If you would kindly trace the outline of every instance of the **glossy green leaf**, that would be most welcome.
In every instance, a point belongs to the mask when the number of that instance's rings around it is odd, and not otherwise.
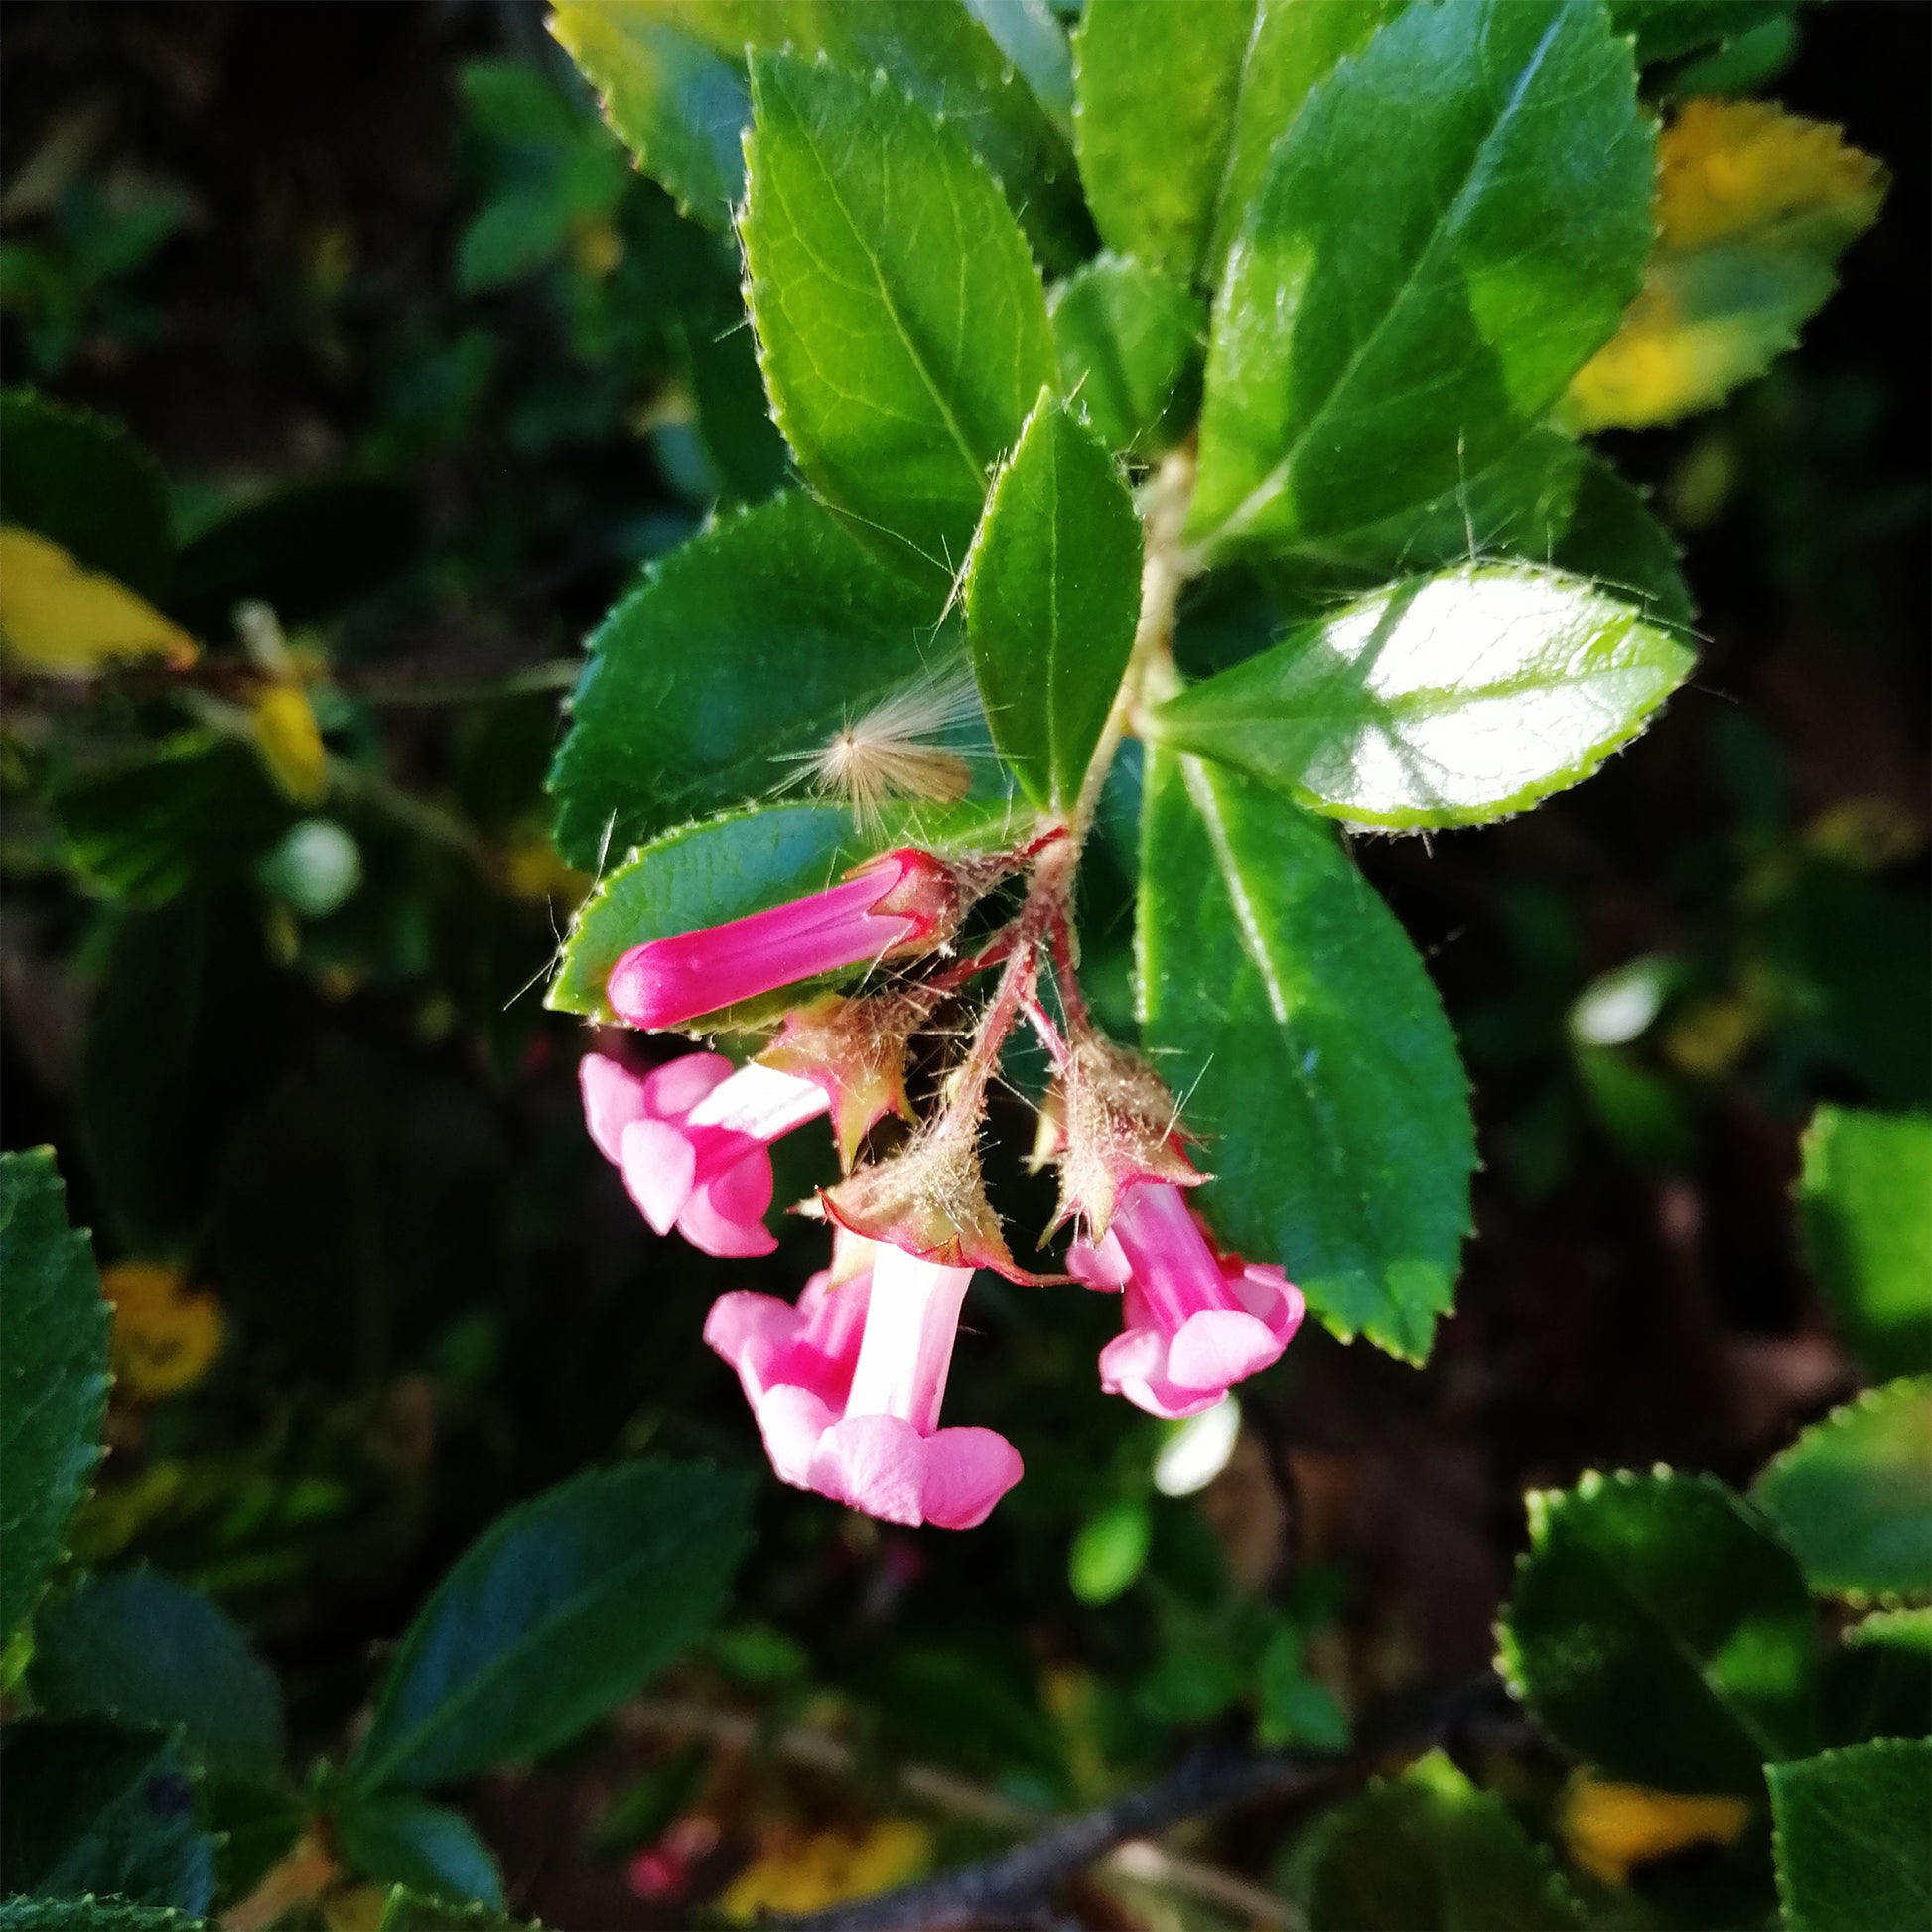
[[[33,1720],[12,1724],[0,1736],[0,1772],[8,1798],[0,1813],[0,1869],[7,1889],[53,1896],[109,1895],[141,1905],[174,1907],[191,1915],[206,1912],[213,1895],[213,1841],[197,1825],[195,1791],[171,1741],[159,1733],[129,1730],[95,1719]]]
[[[1383,1932],[1398,1926],[1409,1932],[1560,1932],[1583,1923],[1581,1910],[1547,1853],[1531,1839],[1504,1801],[1475,1787],[1440,1749],[1414,1763],[1399,1779],[1371,1784],[1367,1792],[1318,1819],[1300,1861],[1310,1932]]]
[[[802,58],[823,57],[855,75],[885,74],[903,97],[951,120],[998,181],[1042,260],[1071,266],[1093,245],[1066,136],[1041,89],[1051,90],[1052,21],[1025,22],[1028,0],[871,0],[856,8],[842,0],[606,0],[595,6],[570,0],[559,15],[603,14],[603,24],[588,37],[573,18],[571,30],[596,52],[582,63],[600,90],[641,66],[633,83],[645,97],[624,111],[614,94],[605,104],[612,124],[673,193],[690,192],[660,168],[651,148],[697,173],[710,146],[722,175],[729,169],[725,143],[736,149],[743,116],[708,69],[697,88],[688,48],[707,49],[742,76],[745,52],[787,49]],[[612,46],[621,37],[643,55]],[[1030,84],[1016,84],[1016,67]]]
[[[1074,98],[1071,52],[1064,28],[1050,0],[964,0],[967,9],[1026,80],[1035,100],[1063,137],[1071,142]]]
[[[1049,292],[1049,307],[1063,394],[1111,448],[1149,454],[1171,446],[1189,429],[1198,404],[1201,360],[1206,329],[1206,304],[1180,281],[1129,257],[1108,253],[1095,258]]]
[[[1278,646],[1191,688],[1154,711],[1149,729],[1158,740],[1235,765],[1311,809],[1356,823],[1395,828],[1466,825],[1505,817],[1587,777],[1638,731],[1692,667],[1691,651],[1587,581],[1524,565],[1486,563],[1399,583],[1295,630]]]
[[[281,1766],[284,1742],[281,1692],[275,1676],[230,1617],[212,1599],[157,1572],[144,1570],[86,1578],[73,1592],[43,1609],[35,1624],[35,1652],[26,1681],[39,1711],[59,1717],[97,1716],[174,1734],[185,1758],[201,1766],[268,1777]]]
[[[606,121],[636,157],[641,168],[668,191],[681,211],[715,229],[726,230],[743,185],[742,131],[751,107],[742,64],[674,26],[648,6],[612,4],[607,0],[567,0],[552,10],[548,26],[596,89]]]
[[[639,1462],[582,1475],[502,1517],[461,1557],[406,1632],[377,1696],[374,1715],[346,1774],[357,1790],[444,1782],[548,1750],[578,1733],[639,1688],[699,1636],[718,1611],[747,1543],[747,1481],[700,1466]]]
[[[237,510],[196,536],[178,555],[166,605],[191,629],[209,640],[226,641],[232,634],[233,607],[247,600],[271,605],[285,628],[327,618],[383,585],[410,565],[422,542],[421,514],[415,491],[401,484],[377,480],[338,479],[289,488]]]
[[[1535,1492],[1529,1499],[1531,1540],[1499,1628],[1501,1664],[1512,1686],[1559,1741],[1609,1774],[1668,1791],[1756,1793],[1763,1763],[1800,1754],[1812,1746],[1813,1611],[1798,1561],[1747,1503],[1712,1479],[1661,1472],[1649,1475],[1587,1473],[1571,1492]]]
[[[996,844],[1008,829],[1009,809],[1003,804],[949,808],[889,807],[876,826],[857,827],[848,807],[802,802],[750,808],[675,829],[649,842],[609,873],[574,918],[545,1002],[550,1008],[611,1022],[604,986],[621,953],[647,940],[716,925],[824,889],[865,859],[911,838],[938,849],[968,849]]]
[[[1886,1115],[1825,1105],[1816,1111],[1804,1137],[1802,1170],[1795,1194],[1806,1252],[1846,1339],[1871,1373],[1889,1375],[1932,1369],[1932,1119],[1923,1114]]]
[[[458,1903],[443,1897],[431,1895],[402,1884],[390,1887],[376,1932],[541,1932],[537,1922],[513,1918],[494,1908],[479,1903]]]
[[[0,1899],[0,1932],[215,1932],[215,1922],[167,1907],[135,1904],[121,1898],[86,1896],[48,1898],[19,1896]]]
[[[1900,1379],[1866,1393],[1806,1431],[1758,1475],[1752,1498],[1775,1521],[1796,1553],[1815,1591],[1861,1601],[1873,1598],[1932,1597],[1932,1377]]]
[[[1650,508],[1644,493],[1598,457],[1584,456],[1574,502],[1561,536],[1540,554],[1557,567],[1593,580],[1600,588],[1639,606],[1646,620],[1670,627],[1687,641],[1696,609],[1679,567],[1681,546]]]
[[[1191,1128],[1203,1134],[1216,1182],[1197,1198],[1223,1237],[1252,1259],[1281,1262],[1326,1326],[1344,1338],[1359,1332],[1404,1359],[1422,1360],[1452,1295],[1474,1153],[1464,1077],[1436,991],[1406,934],[1338,846],[1333,829],[1225,767],[1158,749],[1148,758],[1139,911],[1140,974],[1146,1037]]]
[[[1643,65],[1677,58],[1745,33],[1791,10],[1791,0],[1608,0],[1608,13],[1615,33],[1634,35],[1636,58]]]
[[[65,1190],[50,1148],[0,1154],[0,1642],[10,1642],[40,1598],[97,1459],[107,1387],[108,1309],[103,1301],[87,1234],[68,1224]]]
[[[1502,455],[1544,416],[1578,368],[1610,335],[1639,284],[1650,235],[1655,142],[1638,106],[1628,46],[1611,37],[1597,0],[1453,0],[1404,12],[1314,89],[1270,163],[1231,256],[1212,319],[1191,538],[1211,554],[1307,546],[1439,499]]]
[[[1925,1737],[1932,1728],[1932,1608],[1876,1610],[1849,1628],[1826,1657],[1820,1692],[1821,1737],[1830,1746],[1860,1742],[1878,1736]]]
[[[0,482],[0,523],[22,527],[55,541],[90,570],[102,573],[151,598],[163,588],[174,547],[166,483],[156,464],[120,427],[90,413],[59,406],[23,390],[0,395],[0,443],[7,455]]]
[[[959,663],[958,627],[939,623],[945,590],[893,571],[839,518],[803,494],[791,494],[717,524],[653,567],[589,639],[591,658],[571,703],[571,726],[547,781],[558,802],[556,838],[565,859],[586,869],[695,812],[719,809],[804,779],[809,756],[882,701]]]
[[[963,559],[983,504],[989,470],[1011,444],[1056,366],[1043,294],[1023,237],[997,186],[956,125],[939,122],[884,75],[865,79],[822,62],[813,67],[789,55],[758,54],[752,67],[755,114],[742,232],[763,370],[777,420],[804,473],[835,505],[896,536],[948,578]]]
[[[461,1814],[407,1793],[384,1792],[349,1803],[335,1820],[345,1857],[356,1873],[382,1883],[405,1885],[417,1891],[500,1910],[503,1904],[501,1879],[491,1853]]]
[[[1925,1827],[1932,1798],[1932,1743],[1887,1739],[1822,1753],[1803,1761],[1767,1766],[1774,1827],[1774,1850],[1782,1922],[1787,1932],[1895,1932],[1932,1923],[1932,1835]]]
[[[1140,607],[1142,544],[1140,521],[1122,478],[1105,446],[1058,400],[1043,395],[994,482],[965,572],[964,602],[974,670],[994,742],[1035,802],[1069,812],[1076,798],[1132,650]]]

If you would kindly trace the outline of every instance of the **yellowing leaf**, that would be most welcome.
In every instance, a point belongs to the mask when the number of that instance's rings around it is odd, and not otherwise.
[[[920,1875],[930,1865],[932,1837],[924,1825],[903,1819],[881,1819],[857,1834],[829,1830],[806,1834],[786,1833],[773,1838],[759,1858],[736,1878],[717,1903],[733,1919],[748,1920],[763,1913],[803,1913],[891,1888]]]
[[[1627,1784],[1600,1781],[1585,1776],[1573,1783],[1564,1811],[1561,1829],[1574,1863],[1608,1884],[1626,1884],[1634,1867],[1698,1844],[1727,1846],[1736,1840],[1749,1820],[1749,1804],[1741,1798],[1719,1796],[1684,1796]]]
[[[44,675],[76,678],[95,675],[112,662],[159,656],[171,669],[187,669],[198,655],[194,639],[145,601],[114,579],[85,570],[66,549],[35,533],[11,526],[0,527],[0,640],[9,658],[24,669]]]
[[[1572,381],[1565,417],[1577,429],[1660,424],[1717,402],[1795,344],[1799,328],[1830,296],[1838,256],[1876,219],[1888,180],[1881,163],[1843,142],[1839,129],[1787,114],[1769,102],[1700,99],[1689,102],[1660,140],[1655,214],[1658,230],[1641,293],[1626,313],[1618,333]]]
[[[500,851],[500,862],[505,885],[515,897],[538,902],[558,902],[573,908],[587,896],[593,882],[586,874],[564,864],[548,837],[541,833],[523,833],[509,840]]]
[[[102,1295],[114,1308],[109,1359],[118,1394],[149,1402],[180,1392],[199,1380],[218,1354],[224,1332],[220,1304],[208,1291],[189,1291],[181,1271],[163,1264],[125,1261],[102,1270]]]
[[[296,803],[310,805],[321,803],[328,793],[327,754],[307,692],[296,682],[278,682],[265,686],[253,702],[252,711],[257,746],[269,772],[283,792]]]

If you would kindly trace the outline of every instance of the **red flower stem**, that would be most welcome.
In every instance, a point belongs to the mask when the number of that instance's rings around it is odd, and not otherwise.
[[[1035,995],[1025,1002],[1024,1013],[1057,1068],[1064,1069],[1070,1056],[1066,1041]]]
[[[1088,1030],[1091,1024],[1084,1000],[1077,983],[1071,925],[1062,906],[1055,919],[1051,931],[1056,984],[1069,1032],[1076,1035]]]

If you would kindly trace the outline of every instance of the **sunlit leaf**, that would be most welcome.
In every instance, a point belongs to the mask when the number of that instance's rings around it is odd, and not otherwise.
[[[157,659],[169,670],[185,670],[198,655],[194,639],[147,602],[114,579],[85,570],[62,547],[24,528],[0,527],[0,647],[19,668],[47,676],[77,678],[91,677],[117,663]]]

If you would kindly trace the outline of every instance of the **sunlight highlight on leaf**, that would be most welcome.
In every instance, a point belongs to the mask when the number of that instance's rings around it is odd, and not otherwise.
[[[45,676],[89,678],[118,661],[159,658],[172,670],[185,670],[194,663],[198,648],[190,636],[147,602],[111,577],[87,571],[63,547],[32,532],[11,526],[0,528],[0,642],[16,666]]]

